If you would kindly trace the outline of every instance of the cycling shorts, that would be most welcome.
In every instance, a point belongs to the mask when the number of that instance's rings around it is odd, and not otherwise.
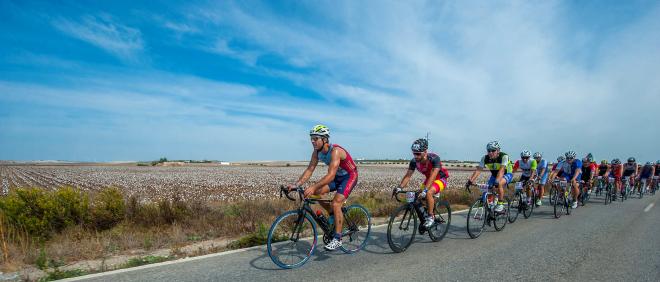
[[[506,181],[506,184],[510,184],[513,178],[513,174],[511,173],[507,173],[503,175],[503,177]],[[494,176],[489,177],[488,186],[492,186],[493,185],[496,183],[496,177]]]
[[[434,189],[434,193],[439,193],[443,191],[447,186],[447,179],[445,178],[440,178],[442,179],[435,180],[432,184],[430,188]],[[420,185],[423,190],[425,183],[423,183]]]
[[[548,173],[546,173],[543,175],[544,176],[540,178],[539,184],[544,185],[547,183],[548,177]]]
[[[358,176],[357,173],[350,173],[343,175],[337,175],[333,181],[328,184],[329,187],[331,192],[337,191],[336,192],[341,194],[347,199],[350,194],[352,190],[356,185]]]

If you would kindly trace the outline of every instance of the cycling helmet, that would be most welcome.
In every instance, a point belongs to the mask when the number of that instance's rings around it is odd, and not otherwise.
[[[500,150],[500,146],[498,142],[499,141],[492,141],[487,144],[487,150]]]
[[[542,158],[542,154],[539,152],[535,152],[533,156],[535,159],[540,158]]]
[[[656,165],[660,165],[660,160],[657,160]]]
[[[588,157],[584,157],[582,160],[583,163],[588,163],[589,162],[589,158]]]
[[[601,164],[606,165],[608,164],[608,161],[607,160],[603,160],[602,159]]]
[[[589,162],[593,162],[593,155],[590,153],[588,153],[586,157],[586,158],[588,161]]]
[[[576,153],[573,151],[567,151],[565,154],[566,159],[574,159],[576,157]]]
[[[621,164],[620,160],[617,158],[616,158],[612,160],[612,164],[616,165]]]
[[[314,126],[310,131],[310,136],[319,136],[328,138],[330,135],[330,131],[328,127],[324,125],[319,125],[321,124]]]
[[[565,157],[563,156],[559,156],[557,159],[558,162],[561,162],[565,161]]]
[[[531,157],[531,152],[527,150],[523,150],[525,151],[522,151],[520,155],[522,159],[523,158],[527,158]]]
[[[645,165],[649,166],[653,165],[653,162],[649,161],[645,163],[647,164]]]
[[[628,157],[628,162],[630,163],[634,163],[636,161],[634,157],[630,157],[629,159]]]
[[[422,138],[415,140],[411,146],[411,150],[414,152],[422,152],[427,150],[428,148],[428,142],[426,139]]]

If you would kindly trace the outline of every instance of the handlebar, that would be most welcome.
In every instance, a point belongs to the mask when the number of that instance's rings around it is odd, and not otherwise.
[[[296,201],[296,199],[295,199],[289,195],[292,192],[298,192],[299,197],[301,201],[304,199],[304,194],[303,196],[304,189],[300,186],[296,187],[292,190],[288,190],[288,188],[283,185],[281,185],[280,188],[280,198],[284,195],[286,198],[292,201]]]

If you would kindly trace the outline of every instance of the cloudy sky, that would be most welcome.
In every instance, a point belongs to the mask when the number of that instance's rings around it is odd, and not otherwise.
[[[163,2],[111,1],[103,3],[0,1],[0,160],[69,160],[92,161],[171,159],[265,160],[304,160],[312,152],[307,132],[317,122],[330,126],[333,141],[344,146],[357,158],[410,158],[409,143],[430,131],[431,148],[446,159],[480,159],[489,140],[499,140],[506,152],[516,155],[523,149],[544,152],[550,159],[571,148],[582,155],[592,151],[597,159],[634,156],[643,161],[660,158],[660,113],[660,1],[335,1],[254,1]]]

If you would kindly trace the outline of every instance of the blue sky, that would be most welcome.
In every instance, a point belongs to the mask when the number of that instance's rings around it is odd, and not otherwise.
[[[54,2],[0,1],[0,160],[68,160],[95,161],[169,159],[266,160],[304,160],[311,152],[307,131],[319,122],[332,128],[332,140],[346,147],[357,158],[408,158],[410,142],[430,132],[432,149],[447,159],[479,159],[489,140],[499,140],[504,150],[516,155],[522,150],[542,151],[551,158],[569,149],[603,158],[636,156],[640,160],[658,159],[660,85],[660,1],[255,1],[161,2]]]

